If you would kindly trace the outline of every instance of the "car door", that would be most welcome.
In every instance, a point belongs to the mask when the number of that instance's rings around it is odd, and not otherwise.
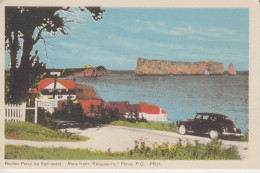
[[[199,114],[198,113],[194,119],[193,124],[193,131],[197,133],[206,133],[208,131],[209,123],[209,115]]]
[[[203,133],[207,133],[210,125],[210,116],[206,114],[204,114],[201,121],[200,126],[200,132]]]
[[[196,132],[200,132],[201,130],[201,125],[203,116],[201,114],[197,114],[194,118],[194,120],[192,124],[192,131]]]

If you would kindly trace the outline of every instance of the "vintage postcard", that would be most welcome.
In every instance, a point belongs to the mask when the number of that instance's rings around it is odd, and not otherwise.
[[[259,168],[259,2],[255,0],[242,1],[238,0],[208,0],[158,1],[154,0],[126,1],[115,0],[111,1],[48,1],[43,2],[27,1],[0,1],[1,23],[1,102],[1,140],[0,169],[7,169],[139,169],[247,169]]]

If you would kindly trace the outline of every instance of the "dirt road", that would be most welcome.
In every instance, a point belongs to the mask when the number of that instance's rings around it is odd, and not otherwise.
[[[196,139],[200,144],[206,144],[212,141],[208,138],[188,135],[180,135],[176,133],[168,132],[153,130],[149,130],[133,128],[117,126],[109,125],[104,125],[104,126],[86,129],[72,128],[65,129],[69,132],[75,133],[82,136],[86,136],[90,138],[90,140],[83,142],[65,142],[43,141],[32,141],[16,140],[12,140],[6,139],[4,144],[17,145],[25,145],[37,147],[54,147],[77,148],[88,148],[92,150],[100,150],[107,151],[108,149],[113,152],[114,151],[122,152],[123,151],[134,148],[135,145],[135,141],[143,141],[148,145],[152,145],[157,142],[157,144],[161,144],[164,142],[168,142],[169,145],[179,142],[183,143],[185,145],[188,141],[193,145]],[[248,143],[244,142],[226,141],[222,140],[222,146],[226,148],[226,147],[235,146],[238,148],[239,154],[241,159],[246,159],[247,155],[248,147]]]

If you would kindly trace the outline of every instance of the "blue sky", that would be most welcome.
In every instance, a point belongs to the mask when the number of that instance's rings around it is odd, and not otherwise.
[[[135,70],[137,57],[142,57],[148,59],[152,59],[194,62],[207,60],[224,63],[224,69],[227,70],[228,64],[233,63],[236,70],[249,70],[249,9],[200,9],[178,8],[104,8],[106,11],[102,20],[97,22],[92,20],[89,14],[76,13],[69,17],[78,18],[78,23],[71,23],[69,26],[71,30],[68,36],[59,36],[54,39],[48,39],[48,60],[44,53],[44,47],[41,42],[34,48],[40,50],[40,56],[42,61],[46,62],[48,68],[68,68],[83,67],[86,63],[95,66],[102,65],[111,70]],[[9,62],[8,56],[6,56],[6,67]]]

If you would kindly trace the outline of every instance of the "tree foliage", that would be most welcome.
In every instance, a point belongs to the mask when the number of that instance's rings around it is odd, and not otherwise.
[[[5,12],[5,49],[9,52],[10,58],[10,71],[9,82],[10,102],[18,102],[24,99],[27,92],[29,88],[30,82],[30,75],[32,72],[32,61],[30,61],[31,56],[31,52],[36,44],[41,40],[42,40],[46,48],[46,40],[49,36],[54,37],[58,34],[67,35],[70,29],[67,25],[67,23],[76,21],[69,18],[63,13],[73,13],[75,9],[68,7],[6,7]],[[78,7],[77,9],[82,12],[89,11],[92,17],[95,21],[102,19],[103,13],[105,11],[98,7]],[[18,51],[21,51],[21,55],[22,56],[18,57]],[[20,61],[18,64],[18,59]]]

